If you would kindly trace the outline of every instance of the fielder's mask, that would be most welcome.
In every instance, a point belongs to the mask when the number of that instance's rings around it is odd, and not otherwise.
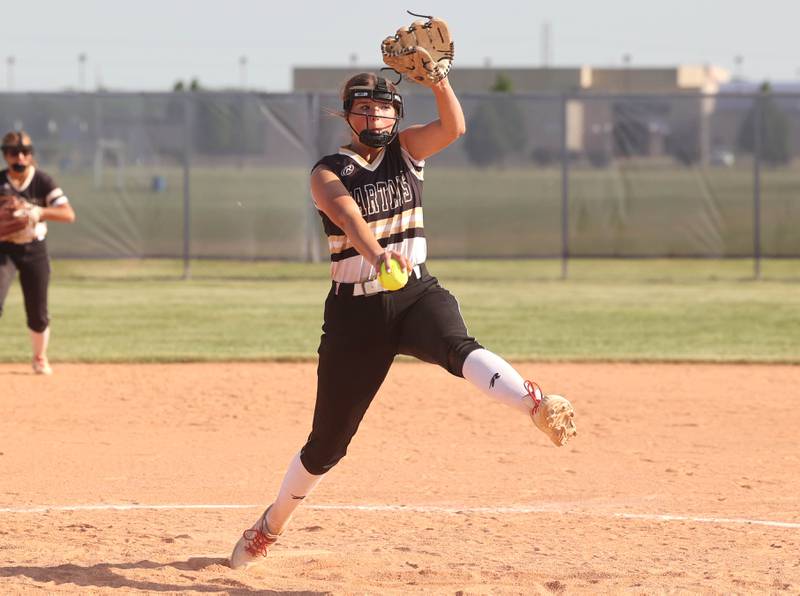
[[[347,96],[344,100],[343,107],[345,113],[360,116],[366,115],[355,112],[350,112],[355,101],[361,99],[367,99],[379,102],[392,104],[395,108],[396,117],[383,117],[394,119],[394,124],[391,131],[376,131],[366,128],[358,134],[360,142],[370,147],[379,148],[387,146],[397,134],[400,120],[403,116],[403,101],[400,95],[391,91],[385,78],[377,77],[375,87],[355,86],[350,88]],[[348,118],[348,123],[354,132],[355,131]]]

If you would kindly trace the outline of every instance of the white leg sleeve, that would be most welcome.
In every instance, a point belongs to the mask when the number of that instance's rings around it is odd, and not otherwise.
[[[462,371],[463,377],[487,395],[519,410],[529,415],[533,405],[525,386],[525,381],[511,365],[499,356],[485,349],[479,349],[470,353],[465,360]]]
[[[299,452],[292,460],[284,478],[277,498],[270,508],[267,517],[267,525],[271,533],[280,534],[289,522],[295,510],[302,502],[305,497],[309,495],[325,475],[311,475],[303,466]]]

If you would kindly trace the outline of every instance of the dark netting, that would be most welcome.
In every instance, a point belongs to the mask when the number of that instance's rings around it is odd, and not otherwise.
[[[491,93],[461,95],[468,134],[428,161],[425,182],[425,223],[432,257],[602,257],[705,257],[800,256],[800,96],[781,94],[695,96],[559,96]],[[76,225],[52,225],[49,240],[53,256],[89,258],[192,258],[326,260],[319,222],[310,199],[308,177],[313,162],[349,140],[348,129],[337,115],[342,105],[337,94],[176,93],[0,94],[0,126],[5,130],[24,128],[33,136],[40,167],[54,176],[71,199],[79,216]],[[406,95],[407,125],[425,123],[436,118],[435,100],[429,93]]]
[[[0,111],[6,120],[5,128],[22,126],[31,133],[36,149],[39,167],[53,176],[73,203],[78,214],[77,222],[71,226],[52,225],[48,240],[53,256],[96,258],[181,256],[184,135],[183,104],[179,95],[117,94],[79,95],[29,94],[18,104],[6,96],[0,96]]]
[[[561,170],[560,163],[562,136],[562,103],[557,99],[492,94],[488,95],[465,95],[461,98],[467,125],[467,134],[446,150],[428,160],[425,176],[425,224],[429,237],[429,252],[433,257],[532,257],[555,256],[560,253]],[[434,98],[427,95],[412,95],[407,103],[411,122],[423,123],[437,118]]]
[[[307,241],[309,212],[308,172],[313,151],[315,128],[310,116],[315,98],[306,95],[206,94],[192,96],[192,140],[190,174],[191,220],[191,256],[203,258],[277,259],[307,260],[311,255]]]
[[[617,97],[596,97],[578,99],[583,120],[583,151],[572,157],[569,176],[570,252],[572,256],[721,257],[752,256],[756,250],[754,207],[754,147],[752,140],[754,97],[726,96]],[[778,249],[766,239],[776,235],[785,237],[792,220],[776,217],[776,204],[798,198],[786,184],[771,201],[762,201],[762,249],[765,255],[796,256],[800,251],[800,243]],[[789,160],[769,167],[778,177],[797,186],[798,171]]]
[[[760,238],[764,256],[787,257],[797,257],[800,252],[800,96],[775,97],[761,102],[762,117],[761,132],[759,139],[763,164],[760,170],[760,199],[761,203]]]

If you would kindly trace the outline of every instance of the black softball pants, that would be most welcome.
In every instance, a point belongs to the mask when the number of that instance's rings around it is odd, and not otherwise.
[[[427,362],[438,364],[454,375],[461,376],[463,363],[469,353],[482,347],[468,333],[455,298],[430,275],[423,263],[420,267],[421,276],[412,276],[405,287],[393,292],[383,292],[369,296],[353,296],[352,284],[334,284],[326,300],[322,338],[319,348],[317,395],[311,434],[301,452],[301,462],[310,473],[319,475],[328,471],[342,458],[364,415],[386,376],[395,356],[401,354],[413,356]]]
[[[50,277],[50,263],[45,239],[41,241],[35,240],[29,243],[21,244],[0,242],[0,316],[2,315],[3,305],[17,270],[19,271],[20,281],[23,294],[28,328],[36,332],[42,332],[46,330],[49,324],[48,307],[48,289]]]

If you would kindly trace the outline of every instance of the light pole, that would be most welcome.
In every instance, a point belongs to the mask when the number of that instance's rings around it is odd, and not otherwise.
[[[87,57],[86,53],[83,52],[78,55],[79,72],[78,73],[78,87],[79,91],[85,91],[86,67]]]
[[[247,69],[248,59],[245,55],[239,57],[240,77],[240,86],[242,90],[246,90],[247,84]]]
[[[541,68],[547,68],[551,66],[552,57],[551,26],[549,22],[546,21],[541,24]]]
[[[743,81],[743,65],[744,57],[741,55],[735,55],[734,58],[735,69],[734,74],[734,81],[739,82]]]
[[[632,57],[630,53],[624,53],[622,57],[623,67],[623,81],[624,91],[627,93],[631,91],[631,80],[630,68],[632,60]]]
[[[13,91],[14,83],[13,71],[15,64],[15,58],[12,54],[6,58],[7,70],[7,87],[9,91]]]

